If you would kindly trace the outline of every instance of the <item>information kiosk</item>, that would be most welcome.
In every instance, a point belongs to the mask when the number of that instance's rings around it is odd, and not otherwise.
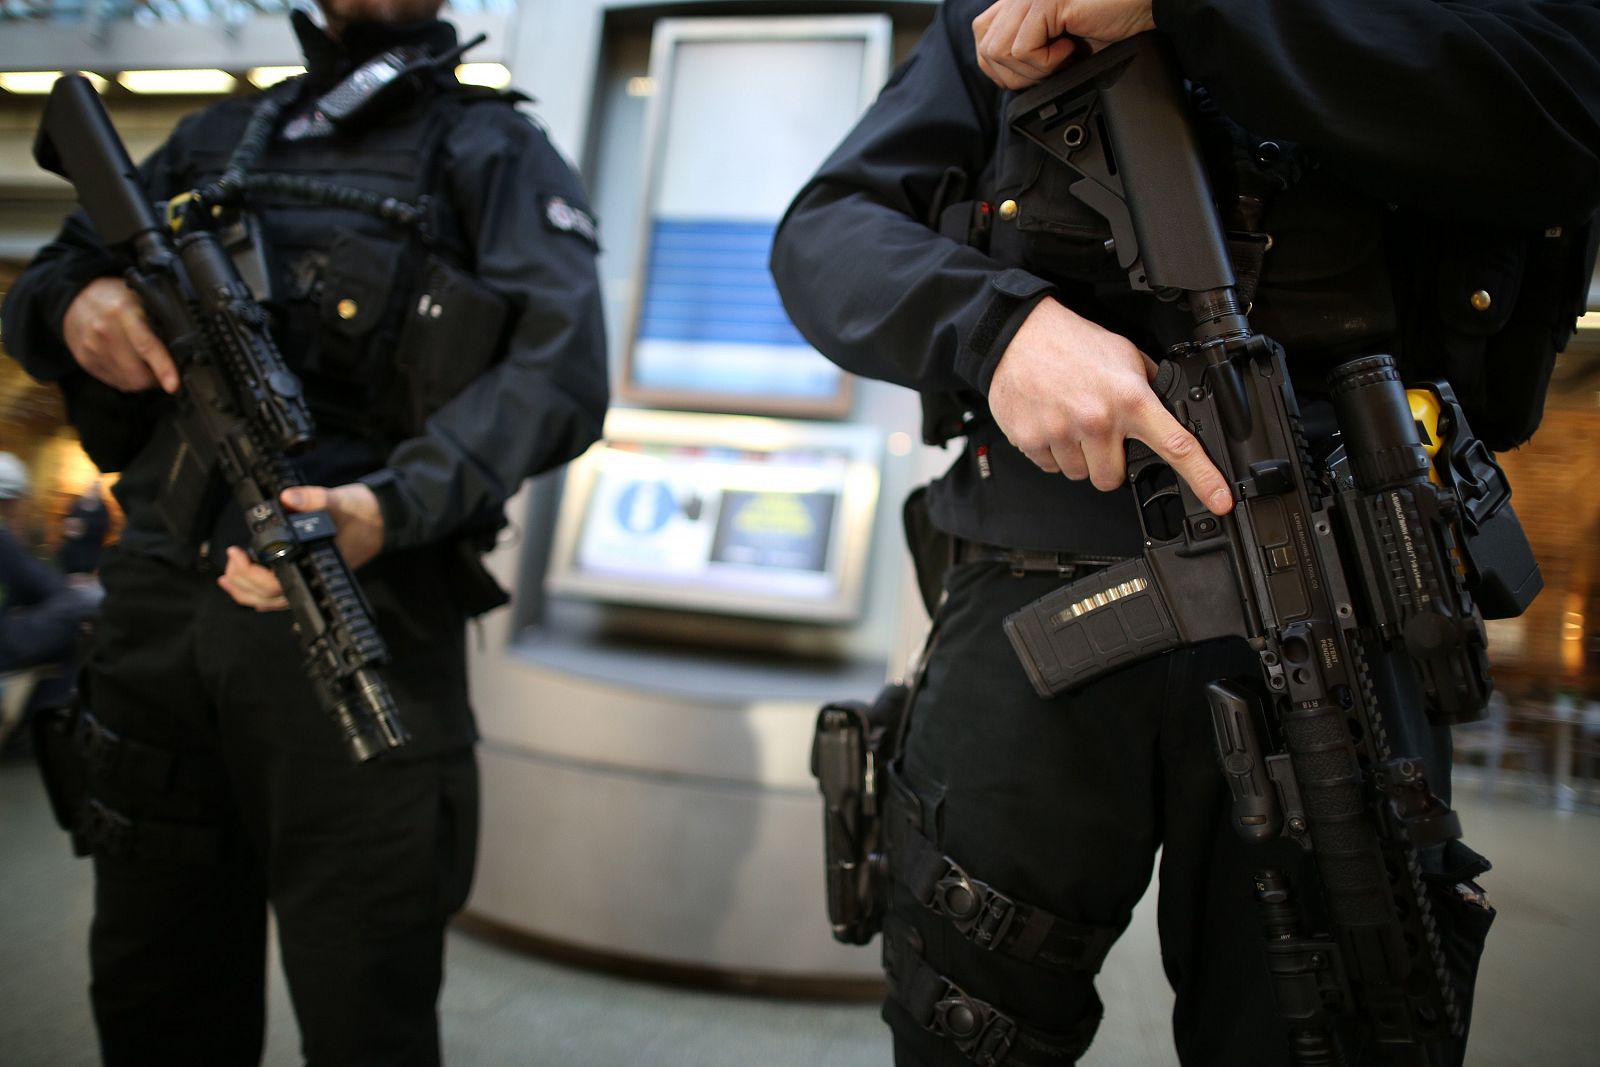
[[[540,30],[594,43],[596,92],[586,119],[554,100],[538,109],[584,130],[582,159],[601,227],[616,399],[602,441],[560,476],[540,481],[513,506],[518,532],[491,561],[518,601],[485,621],[472,684],[483,737],[484,818],[479,870],[468,918],[553,951],[660,973],[802,991],[871,986],[877,974],[876,953],[848,950],[829,939],[824,907],[820,800],[807,766],[813,722],[822,702],[869,695],[906,668],[926,624],[905,560],[898,509],[909,490],[942,462],[915,443],[920,415],[912,392],[848,377],[810,348],[785,316],[766,266],[773,234],[788,201],[854,123],[931,15],[931,4],[830,5],[849,14],[792,15],[780,4],[695,4],[695,11],[738,8],[738,17],[672,17],[673,6],[590,5],[589,17]],[[524,59],[560,62],[548,47],[531,45]]]

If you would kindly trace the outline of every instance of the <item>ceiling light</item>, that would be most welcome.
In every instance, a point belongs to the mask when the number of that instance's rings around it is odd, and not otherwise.
[[[225,94],[232,90],[237,80],[232,75],[217,69],[186,69],[182,70],[137,70],[120,72],[116,80],[130,92],[150,94]]]
[[[298,65],[285,65],[283,66],[263,66],[250,69],[246,76],[248,81],[258,89],[264,89],[290,78],[306,74],[306,67]]]
[[[476,62],[457,65],[455,72],[458,79],[463,84],[477,85],[495,89],[502,89],[510,84],[511,78],[509,69],[504,64],[488,62]]]
[[[54,83],[62,74],[58,71],[23,71],[21,72],[0,72],[0,88],[15,94],[44,94],[49,92]],[[81,72],[98,91],[103,91],[108,83],[105,78],[91,72]]]
[[[48,93],[53,84],[61,76],[59,71],[20,71],[0,73],[0,87],[11,93],[24,94],[41,94]]]

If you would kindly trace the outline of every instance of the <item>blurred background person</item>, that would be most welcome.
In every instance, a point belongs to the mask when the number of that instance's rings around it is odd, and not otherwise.
[[[71,689],[79,624],[92,612],[97,598],[70,586],[61,576],[33,556],[14,535],[13,528],[31,488],[25,465],[12,453],[0,451],[0,680],[0,749],[4,747],[35,708],[62,703]]]
[[[62,522],[62,541],[55,560],[64,575],[92,576],[98,569],[111,523],[109,512],[105,504],[99,479],[94,479],[76,501]]]

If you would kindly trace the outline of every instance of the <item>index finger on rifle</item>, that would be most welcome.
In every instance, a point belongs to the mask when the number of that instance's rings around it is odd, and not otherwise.
[[[1227,481],[1207,456],[1199,441],[1174,418],[1153,394],[1148,405],[1141,407],[1129,436],[1142,441],[1167,462],[1211,512],[1219,516],[1227,514],[1233,508],[1233,497]]]
[[[166,392],[175,393],[179,387],[180,377],[172,357],[163,343],[150,328],[142,310],[135,304],[121,308],[120,319],[123,331],[135,355],[144,363]]]

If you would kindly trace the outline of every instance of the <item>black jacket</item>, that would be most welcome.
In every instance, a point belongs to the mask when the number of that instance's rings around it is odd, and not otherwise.
[[[575,211],[586,219],[586,198],[578,180],[541,131],[501,100],[466,90],[445,73],[420,107],[447,120],[429,182],[439,207],[437,228],[452,257],[507,302],[510,313],[498,362],[464,386],[409,437],[341,420],[338,411],[359,409],[368,398],[319,368],[310,353],[331,351],[329,339],[349,324],[276,316],[273,328],[286,359],[305,377],[308,398],[319,415],[319,445],[302,463],[309,480],[329,485],[361,478],[376,490],[385,518],[386,551],[427,545],[497,524],[502,504],[524,479],[574,458],[599,436],[608,398],[604,333],[592,227],[572,225]],[[162,456],[162,396],[116,396],[77,369],[60,336],[65,310],[84,283],[119,269],[79,212],[12,286],[3,311],[8,348],[34,377],[61,382],[77,422],[113,419],[156,426],[151,442],[128,464],[116,492],[130,518],[123,544],[134,550],[178,558],[194,548],[175,544],[151,509]],[[140,170],[153,201],[191,189],[215,174],[255,104],[254,98],[227,100],[186,119]],[[309,68],[285,114],[290,120],[358,63],[397,44],[424,44],[437,53],[455,42],[455,31],[446,23],[352,25],[337,45],[302,17],[295,19]],[[267,170],[290,169],[316,154],[356,161],[338,180],[383,189],[384,171],[397,130],[426,127],[414,108],[361,135],[274,141],[260,165]],[[255,202],[270,246],[276,234],[373,230],[374,221],[331,207],[268,199]],[[367,283],[381,285],[396,277],[414,278],[416,246],[399,243],[396,262],[367,264]],[[303,285],[281,255],[275,264],[275,287]]]
[[[1391,257],[1390,206],[1443,218],[1481,219],[1525,229],[1585,223],[1600,198],[1600,5],[1593,2],[1442,2],[1419,0],[1156,0],[1155,23],[1176,47],[1182,66],[1240,132],[1302,146],[1311,163],[1266,220],[1276,243],[1266,262],[1254,323],[1287,345],[1293,362],[1385,347],[1396,330],[1385,266]],[[1048,294],[1158,354],[1164,341],[1152,301],[1119,295],[1101,279],[1059,270],[1061,247],[1036,233],[997,256],[942,236],[932,228],[953,168],[980,196],[1036,179],[1007,173],[1009,153],[1001,119],[1008,99],[976,66],[971,24],[988,0],[957,0],[940,8],[936,21],[864,118],[798,195],[776,237],[772,266],[787,308],[802,333],[835,362],[853,372],[949,398],[943,408],[973,413],[964,427],[969,448],[931,493],[938,525],[971,539],[1028,548],[1130,554],[1139,546],[1130,498],[1040,472],[1010,446],[985,413],[984,396],[1000,356],[1034,305]]]

